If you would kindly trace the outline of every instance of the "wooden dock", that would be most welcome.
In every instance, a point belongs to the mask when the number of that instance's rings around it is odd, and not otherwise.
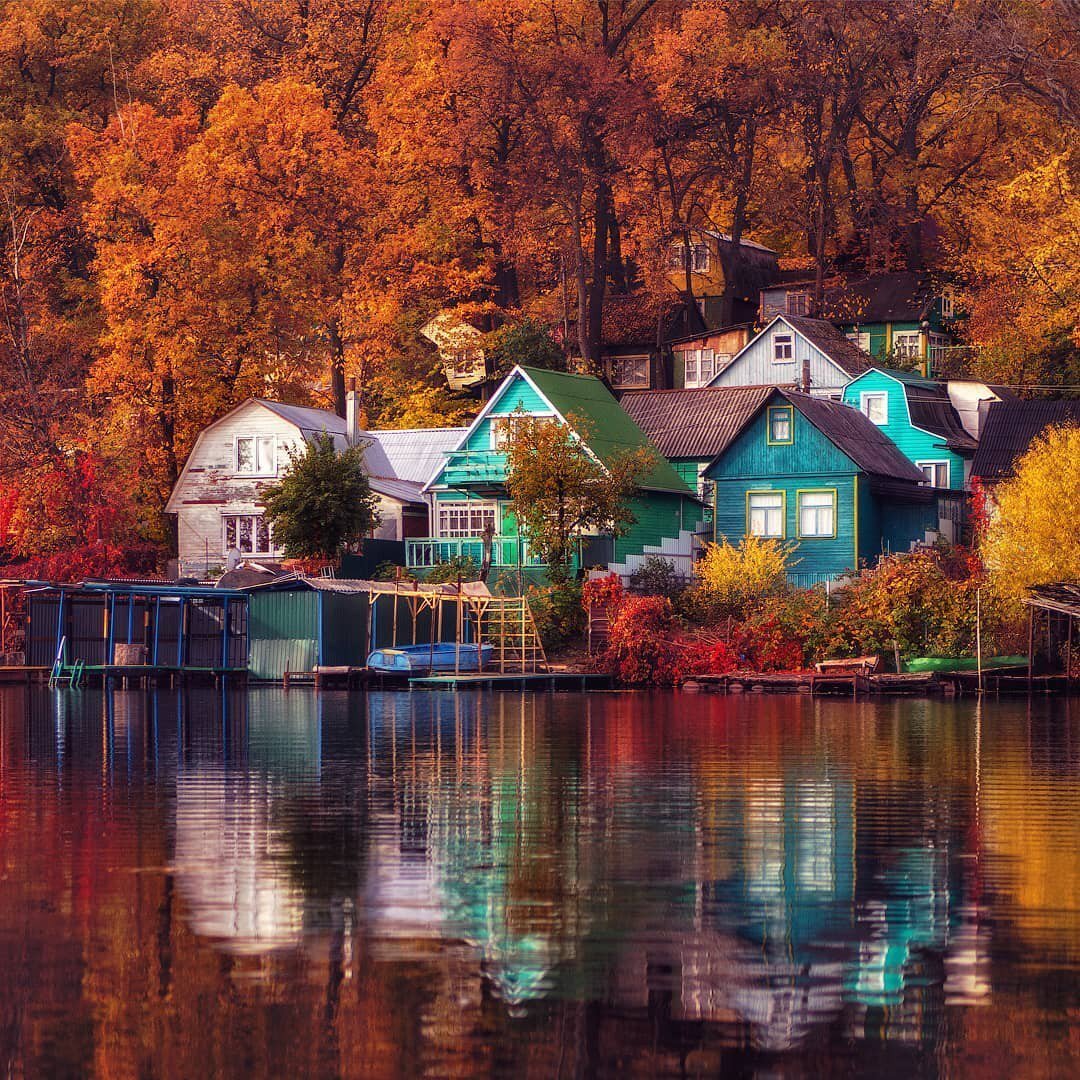
[[[469,673],[421,676],[408,679],[409,688],[432,690],[485,689],[523,691],[568,691],[611,690],[615,684],[610,676],[596,673],[557,672],[493,673]]]
[[[696,677],[684,685],[682,689],[734,694],[747,693],[798,693],[856,698],[873,696],[936,695],[951,697],[979,695],[979,682],[976,672],[953,672],[843,674],[803,672],[756,674],[748,673]],[[1043,675],[1030,678],[1025,674],[1005,674],[983,673],[982,693],[995,695],[1016,694],[1065,694],[1079,686],[1074,679],[1071,684],[1064,675]]]

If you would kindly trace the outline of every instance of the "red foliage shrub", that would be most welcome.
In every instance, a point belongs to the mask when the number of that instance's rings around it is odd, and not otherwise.
[[[676,685],[697,671],[700,660],[694,645],[679,639],[678,628],[669,599],[652,596],[639,597],[628,596],[619,604],[610,623],[608,647],[600,658],[600,666],[623,682],[630,684]]]
[[[762,615],[747,620],[735,628],[732,637],[732,644],[744,667],[757,672],[801,670],[804,664],[803,646],[775,615]]]
[[[617,606],[622,602],[626,594],[619,576],[615,572],[602,577],[592,579],[586,582],[582,589],[582,601],[586,610],[593,606]]]

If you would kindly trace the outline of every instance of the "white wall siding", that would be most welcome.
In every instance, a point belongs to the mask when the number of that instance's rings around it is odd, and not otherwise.
[[[804,360],[809,360],[812,393],[839,393],[851,378],[827,358],[805,338],[783,323],[778,323],[760,334],[729,366],[719,373],[710,385],[723,386],[792,385],[801,381]],[[774,360],[774,339],[777,334],[793,337],[794,361],[778,363]]]

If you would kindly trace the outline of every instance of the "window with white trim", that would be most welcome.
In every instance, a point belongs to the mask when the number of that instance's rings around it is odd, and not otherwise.
[[[708,245],[704,243],[692,243],[688,249],[684,243],[676,242],[669,247],[668,258],[668,266],[670,270],[684,271],[688,268],[694,273],[709,273],[711,261]]]
[[[888,394],[884,392],[861,392],[860,397],[860,411],[873,423],[878,426],[885,426],[888,422]]]
[[[705,386],[713,379],[716,373],[716,355],[713,349],[694,349],[684,351],[684,384],[686,388],[697,388]]]
[[[794,361],[793,340],[793,336],[789,333],[785,334],[774,334],[773,339],[773,360],[777,363],[786,363]]]
[[[243,475],[264,476],[276,475],[276,440],[274,436],[259,436],[249,435],[236,437],[236,472]]]
[[[454,376],[468,376],[478,373],[483,373],[484,355],[482,350],[471,348],[454,349],[450,356],[450,367]]]
[[[789,406],[775,406],[768,409],[768,443],[773,444],[793,444],[793,408]]]
[[[762,538],[782,538],[784,534],[784,492],[751,492],[747,498],[747,533]]]
[[[610,363],[612,384],[617,387],[649,387],[649,356],[644,356],[632,356],[612,357]]]
[[[929,462],[918,462],[917,467],[923,472],[925,485],[940,488],[950,488],[950,470],[948,461],[931,461]]]
[[[940,310],[942,319],[951,319],[955,317],[956,309],[955,296],[951,290],[947,290],[940,296]]]
[[[893,332],[893,353],[895,357],[908,360],[917,360],[920,356],[920,331]]]
[[[528,423],[542,424],[551,422],[554,418],[545,416],[536,416],[519,412],[491,418],[490,426],[492,450],[503,451],[515,440],[517,431],[523,424]]]
[[[834,537],[836,532],[836,492],[831,491],[805,491],[798,494],[799,537]]]
[[[246,515],[223,515],[224,548],[227,552],[235,549],[245,556],[272,555],[276,553],[269,525],[263,514],[250,514]]]
[[[863,351],[867,353],[871,353],[871,336],[869,332],[855,331],[850,331],[845,335],[849,341],[855,344]]]
[[[448,538],[481,537],[488,526],[497,533],[497,507],[495,503],[476,500],[469,501],[441,501],[437,503],[437,520],[438,536]]]

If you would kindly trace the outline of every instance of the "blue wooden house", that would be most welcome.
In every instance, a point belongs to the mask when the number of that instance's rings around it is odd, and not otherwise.
[[[481,564],[485,530],[493,530],[492,563],[496,575],[509,570],[536,580],[543,579],[544,567],[529,551],[527,541],[519,532],[506,487],[506,446],[512,441],[517,417],[544,418],[571,426],[579,420],[577,434],[602,464],[620,452],[647,446],[655,452],[655,463],[643,480],[630,508],[636,521],[623,536],[581,536],[577,563],[584,566],[605,566],[619,574],[631,574],[651,554],[662,554],[688,574],[704,511],[703,504],[597,378],[528,367],[513,368],[424,488],[432,502],[433,536],[406,540],[407,567],[421,574],[438,564],[462,556]]]
[[[881,429],[862,414],[842,404],[776,387],[740,425],[732,428],[704,475],[714,483],[714,528],[716,538],[736,543],[748,535],[795,542],[790,578],[795,584],[810,585],[838,578],[863,565],[873,564],[882,553],[907,550],[937,530],[938,520],[935,492],[924,484],[924,474],[906,458]]]

